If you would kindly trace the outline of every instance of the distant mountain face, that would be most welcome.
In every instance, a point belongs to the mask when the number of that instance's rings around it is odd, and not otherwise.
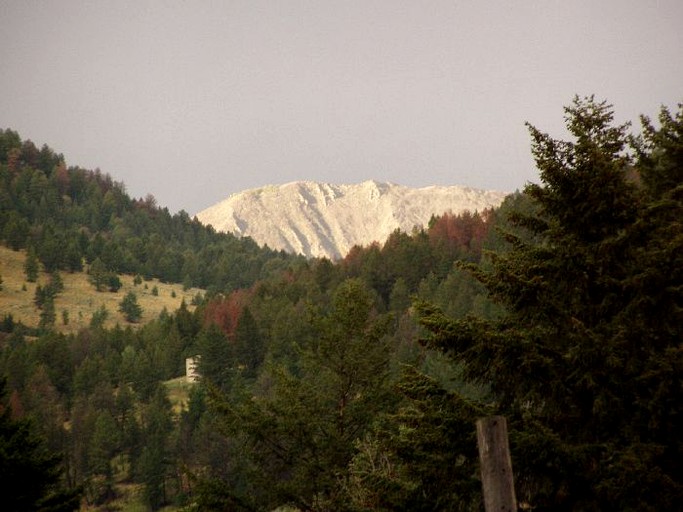
[[[197,217],[202,223],[211,225],[217,230],[250,237],[260,244],[266,244],[273,249],[302,254],[308,257],[327,257],[334,260],[344,257],[354,245],[368,245],[374,241],[383,242],[397,228],[410,233],[414,227],[426,227],[431,215],[440,215],[448,211],[456,214],[468,210],[473,212],[500,205],[506,193],[455,186],[433,186],[416,189],[394,184],[368,181],[359,184],[335,185],[312,182],[297,182],[242,191],[198,213]]]

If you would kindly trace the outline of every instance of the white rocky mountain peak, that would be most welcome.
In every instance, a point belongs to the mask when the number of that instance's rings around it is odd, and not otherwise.
[[[343,258],[354,245],[368,245],[374,241],[383,242],[397,228],[409,233],[416,227],[426,226],[431,216],[448,212],[479,211],[500,205],[506,194],[501,192],[481,190],[459,186],[431,186],[418,189],[370,180],[359,184],[340,185],[303,181],[252,189],[237,193],[197,214],[198,219],[203,223],[212,225],[216,230],[253,238],[258,243],[276,249],[312,257]]]

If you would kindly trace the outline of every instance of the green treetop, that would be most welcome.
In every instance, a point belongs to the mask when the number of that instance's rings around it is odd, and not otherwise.
[[[510,251],[492,256],[490,269],[472,269],[504,312],[496,321],[475,318],[453,321],[428,304],[420,304],[421,321],[430,333],[427,344],[444,351],[464,365],[466,378],[491,385],[499,413],[509,416],[518,498],[537,510],[671,510],[679,506],[683,495],[681,459],[681,376],[683,353],[680,343],[683,320],[683,189],[679,164],[671,164],[683,146],[680,136],[683,118],[667,116],[661,131],[646,130],[648,146],[636,163],[628,156],[626,126],[614,126],[611,105],[577,97],[565,111],[567,127],[575,140],[559,141],[531,126],[532,150],[543,182],[525,189],[535,204],[535,213],[513,215],[512,221],[528,230],[529,236],[508,235]],[[640,179],[640,169],[656,160],[657,180]]]

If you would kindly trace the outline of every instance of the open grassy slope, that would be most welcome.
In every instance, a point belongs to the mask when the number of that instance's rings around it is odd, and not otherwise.
[[[117,323],[123,326],[129,325],[122,314],[118,311],[119,304],[127,292],[132,291],[136,294],[143,313],[140,323],[131,325],[141,325],[150,320],[156,318],[165,307],[171,313],[179,307],[183,298],[189,308],[193,296],[204,291],[194,288],[184,291],[182,285],[163,283],[156,280],[145,281],[136,287],[133,283],[133,276],[121,275],[122,288],[117,293],[99,292],[88,282],[88,276],[85,272],[72,274],[64,272],[60,274],[64,283],[64,290],[55,299],[55,311],[56,315],[55,328],[61,332],[72,333],[88,325],[94,313],[103,305],[109,313],[105,325],[111,327]],[[10,313],[15,320],[30,326],[38,326],[40,312],[34,305],[35,286],[47,283],[49,276],[41,272],[37,283],[28,283],[23,269],[26,255],[25,251],[15,251],[0,245],[0,275],[3,281],[0,293],[0,319]],[[155,285],[159,291],[156,297],[152,292]],[[68,323],[64,323],[64,310],[68,316]]]

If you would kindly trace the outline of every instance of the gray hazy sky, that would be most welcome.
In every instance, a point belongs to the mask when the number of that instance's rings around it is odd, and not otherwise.
[[[456,184],[509,191],[539,179],[530,155],[525,121],[563,138],[563,108],[575,95],[593,94],[614,104],[618,121],[637,121],[639,113],[655,117],[661,104],[674,108],[683,98],[683,4],[682,0],[406,1],[396,0],[306,1],[152,1],[0,0],[0,127],[11,128],[40,145],[45,143],[65,156],[67,164],[100,169],[125,184],[133,198],[152,193],[160,205],[192,214],[238,191],[267,184],[303,180],[350,183],[373,179],[407,185]]]

